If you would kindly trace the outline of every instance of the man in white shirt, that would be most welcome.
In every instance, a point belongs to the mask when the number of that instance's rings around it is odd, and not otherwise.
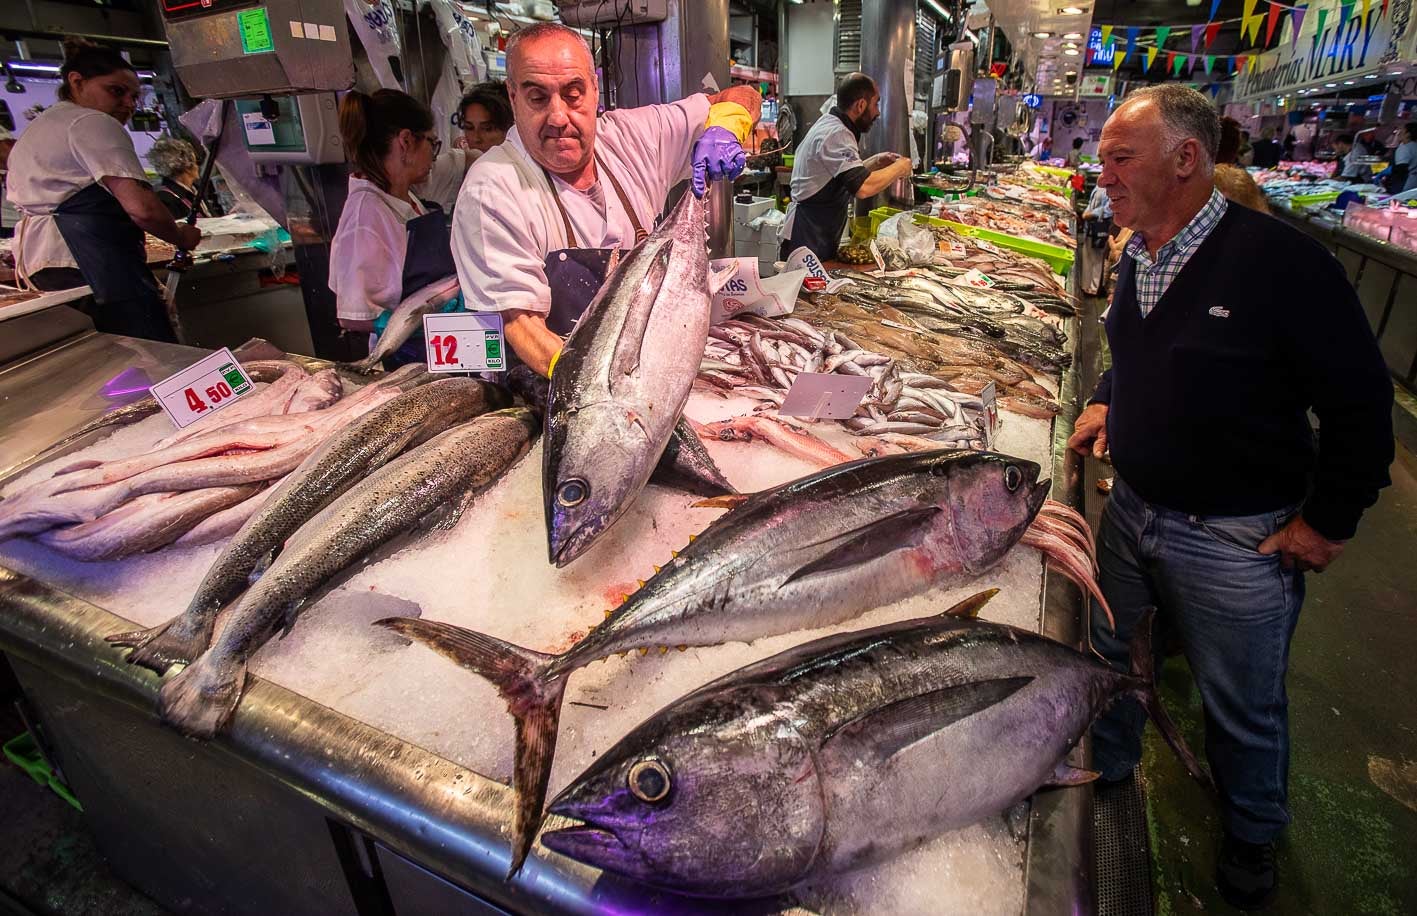
[[[648,234],[674,186],[693,168],[694,193],[703,194],[707,181],[737,176],[746,162],[741,146],[758,116],[761,98],[752,87],[734,87],[711,97],[697,94],[676,103],[609,112],[597,119],[598,90],[591,52],[579,34],[559,24],[542,23],[516,33],[507,46],[508,89],[516,121],[505,142],[482,156],[469,170],[454,211],[453,254],[468,310],[502,312],[507,342],[521,361],[540,374],[549,375],[563,340],[602,284],[617,249],[632,247]]]
[[[1394,194],[1417,189],[1417,121],[1405,123],[1400,136],[1402,141],[1394,151],[1392,184],[1388,187]]]
[[[790,187],[791,200],[782,232],[782,258],[804,245],[821,259],[835,259],[852,200],[871,198],[899,179],[911,175],[911,161],[893,152],[881,152],[863,161],[860,154],[859,140],[880,116],[879,93],[871,77],[854,72],[843,79],[836,92],[837,104],[809,128],[795,158]]]

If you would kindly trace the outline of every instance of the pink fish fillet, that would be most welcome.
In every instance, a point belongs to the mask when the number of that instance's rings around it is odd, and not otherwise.
[[[247,395],[167,437],[155,444],[154,450],[159,449],[257,417],[287,414],[293,397],[313,378],[301,367],[293,365],[291,369],[274,382],[259,391]]]
[[[182,548],[206,545],[232,536],[254,515],[286,478],[269,483],[264,489],[239,503],[210,515],[173,542],[173,547]]]
[[[704,435],[715,437],[723,441],[762,441],[787,454],[813,463],[821,467],[825,467],[852,461],[853,457],[829,445],[813,435],[774,418],[763,416],[744,416],[707,424],[704,429]]]
[[[89,562],[118,559],[159,549],[173,542],[212,514],[249,500],[259,488],[257,484],[240,486],[207,488],[182,492],[153,493],[137,497],[92,521],[41,533],[36,540],[73,559]]]

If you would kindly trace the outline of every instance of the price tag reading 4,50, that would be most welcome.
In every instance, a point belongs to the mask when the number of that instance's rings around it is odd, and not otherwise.
[[[428,371],[435,373],[482,371],[503,371],[505,367],[502,317],[496,313],[477,313],[456,312],[425,315],[423,319]]]
[[[151,386],[150,391],[159,404],[178,428],[183,428],[203,417],[217,411],[253,390],[252,383],[229,349],[223,348],[175,374]]]

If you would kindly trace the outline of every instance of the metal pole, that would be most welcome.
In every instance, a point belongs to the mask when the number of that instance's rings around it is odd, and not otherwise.
[[[880,94],[880,118],[863,139],[864,153],[893,152],[908,156],[910,111],[913,106],[913,85],[907,85],[907,73],[913,73],[915,31],[915,4],[891,0],[865,0],[862,6],[861,39],[861,70],[874,80]],[[909,207],[915,202],[910,179],[898,181],[871,201],[858,201],[857,212],[887,203]]]

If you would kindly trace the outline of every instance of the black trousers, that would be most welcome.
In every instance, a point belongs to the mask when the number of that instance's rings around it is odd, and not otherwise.
[[[176,336],[168,320],[161,300],[142,289],[137,296],[114,300],[99,306],[91,295],[70,304],[90,317],[97,331],[113,334],[172,343],[177,343]],[[69,289],[86,285],[82,273],[76,268],[52,268],[41,269],[30,276],[30,282],[38,289],[47,292]]]

